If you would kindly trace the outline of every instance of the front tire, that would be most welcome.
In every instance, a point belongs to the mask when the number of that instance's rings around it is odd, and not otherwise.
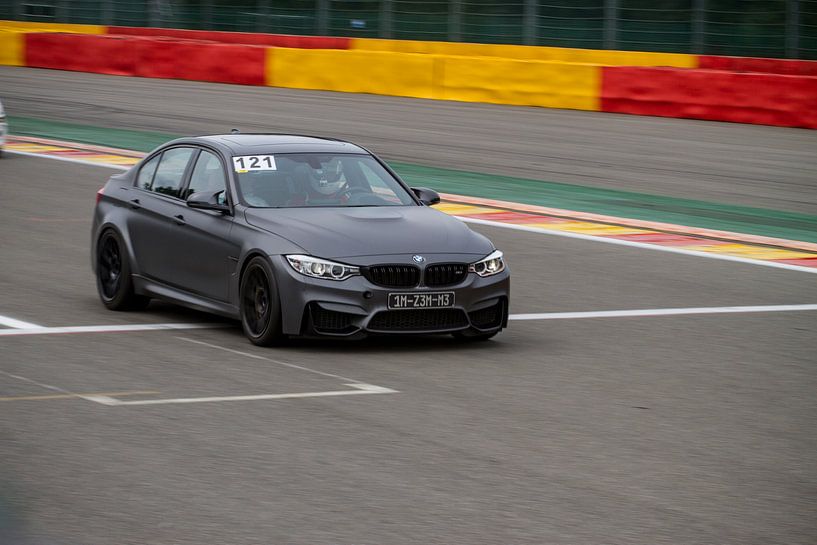
[[[245,334],[252,343],[259,346],[272,346],[280,343],[284,338],[281,328],[281,308],[273,273],[268,261],[261,256],[252,258],[248,264],[242,277],[240,287],[240,308],[242,327]]]
[[[124,244],[118,234],[113,229],[108,229],[101,235],[97,245],[96,266],[96,285],[101,300],[108,309],[117,311],[132,310],[142,310],[149,304],[150,298],[135,294],[131,274],[131,270]]]

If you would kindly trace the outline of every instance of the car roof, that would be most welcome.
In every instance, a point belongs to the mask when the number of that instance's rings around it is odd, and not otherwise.
[[[201,143],[207,143],[225,148],[233,155],[250,155],[282,153],[364,153],[369,154],[366,150],[354,144],[336,139],[311,136],[284,134],[273,134],[245,133],[243,134],[232,134],[210,135],[195,137],[191,140]],[[183,139],[187,141],[191,139]]]

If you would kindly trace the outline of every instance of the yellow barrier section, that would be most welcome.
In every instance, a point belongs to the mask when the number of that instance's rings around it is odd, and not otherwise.
[[[91,34],[105,34],[107,30],[107,26],[99,25],[72,24],[29,22],[5,20],[0,20],[0,30],[7,30],[23,32],[53,32],[68,33]]]
[[[480,57],[442,57],[443,66],[436,81],[436,98],[451,100],[586,110],[600,110],[601,67],[595,65],[503,59]]]
[[[274,48],[267,48],[266,84],[270,86],[305,89],[325,90],[423,98],[433,98],[433,68],[434,60],[433,56],[383,52]]]
[[[586,64],[505,59],[485,57],[466,57],[366,51],[267,48],[266,85],[279,87],[365,93],[422,98],[588,110],[600,110],[601,66]]]
[[[596,64],[610,66],[662,66],[684,68],[698,68],[698,59],[696,55],[630,51],[578,49],[551,47],[447,42],[372,39],[363,38],[353,38],[351,50],[380,51],[477,57],[499,57],[508,59],[550,61]]]
[[[23,33],[7,31],[0,29],[0,65],[17,66],[24,66],[24,40]]]

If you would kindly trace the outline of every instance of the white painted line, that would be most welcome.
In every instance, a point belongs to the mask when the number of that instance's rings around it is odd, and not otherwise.
[[[132,167],[107,163],[96,162],[92,161],[52,155],[41,153],[17,151],[5,148],[4,153],[14,154],[33,157],[44,158],[67,162],[71,163],[121,170],[128,170]]]
[[[80,394],[55,386],[47,384],[25,377],[3,371],[0,371],[0,373],[9,377],[38,386],[45,389],[69,396],[89,400],[91,396]]]
[[[209,329],[233,327],[228,324],[216,323],[159,323],[157,324],[130,324],[54,327],[41,327],[37,326],[17,329],[0,329],[0,336],[40,335],[82,333],[106,333],[143,331],[172,330]]]
[[[134,400],[124,401],[108,396],[86,396],[85,399],[110,406],[141,406],[148,405],[181,404],[240,401],[248,401],[271,400],[328,397],[375,394],[399,393],[392,389],[364,383],[352,383],[345,385],[355,389],[348,390],[278,394],[270,394],[189,398]]]
[[[774,312],[810,311],[817,310],[817,304],[798,304],[792,305],[744,306],[683,308],[644,309],[601,311],[519,314],[513,314],[509,316],[509,320],[532,320],[569,319],[624,317],[715,314]]]
[[[69,394],[74,395],[74,393],[64,389],[58,387],[43,383],[37,381],[29,378],[14,374],[3,371],[0,371],[0,374],[2,374],[15,379],[18,380],[30,383],[45,389],[61,393],[62,394]]]
[[[813,268],[761,260],[704,252],[633,241],[623,240],[611,238],[539,228],[524,225],[512,224],[481,219],[456,216],[461,220],[465,222],[485,225],[502,228],[550,235],[605,243],[679,254],[684,255],[730,261],[816,274],[817,268]]]
[[[19,320],[6,316],[0,315],[0,325],[2,325],[10,328],[25,329],[42,329],[42,326],[28,322],[23,321]]]
[[[243,351],[227,348],[222,346],[184,337],[176,337],[177,339],[196,344],[238,355],[270,362],[279,365],[327,377],[341,380],[348,383],[359,384],[366,384],[355,379],[335,374],[329,373],[290,363]]]

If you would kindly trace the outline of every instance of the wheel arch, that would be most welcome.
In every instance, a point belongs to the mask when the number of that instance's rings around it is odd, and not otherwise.
[[[237,292],[240,291],[241,282],[246,271],[248,264],[256,257],[260,257],[270,261],[270,256],[261,250],[257,249],[247,251],[239,265],[239,273],[237,276],[237,284],[238,288]],[[270,262],[270,266],[274,278],[276,274],[275,268]],[[276,284],[276,290],[278,282],[277,277],[273,279]]]
[[[131,272],[132,275],[140,273],[135,257],[130,239],[120,227],[116,223],[108,221],[100,225],[95,231],[95,235],[92,241],[92,249],[91,254],[92,270],[96,275],[97,269],[97,264],[98,244],[103,235],[108,231],[113,231],[122,242],[125,248],[125,252],[128,258]]]

